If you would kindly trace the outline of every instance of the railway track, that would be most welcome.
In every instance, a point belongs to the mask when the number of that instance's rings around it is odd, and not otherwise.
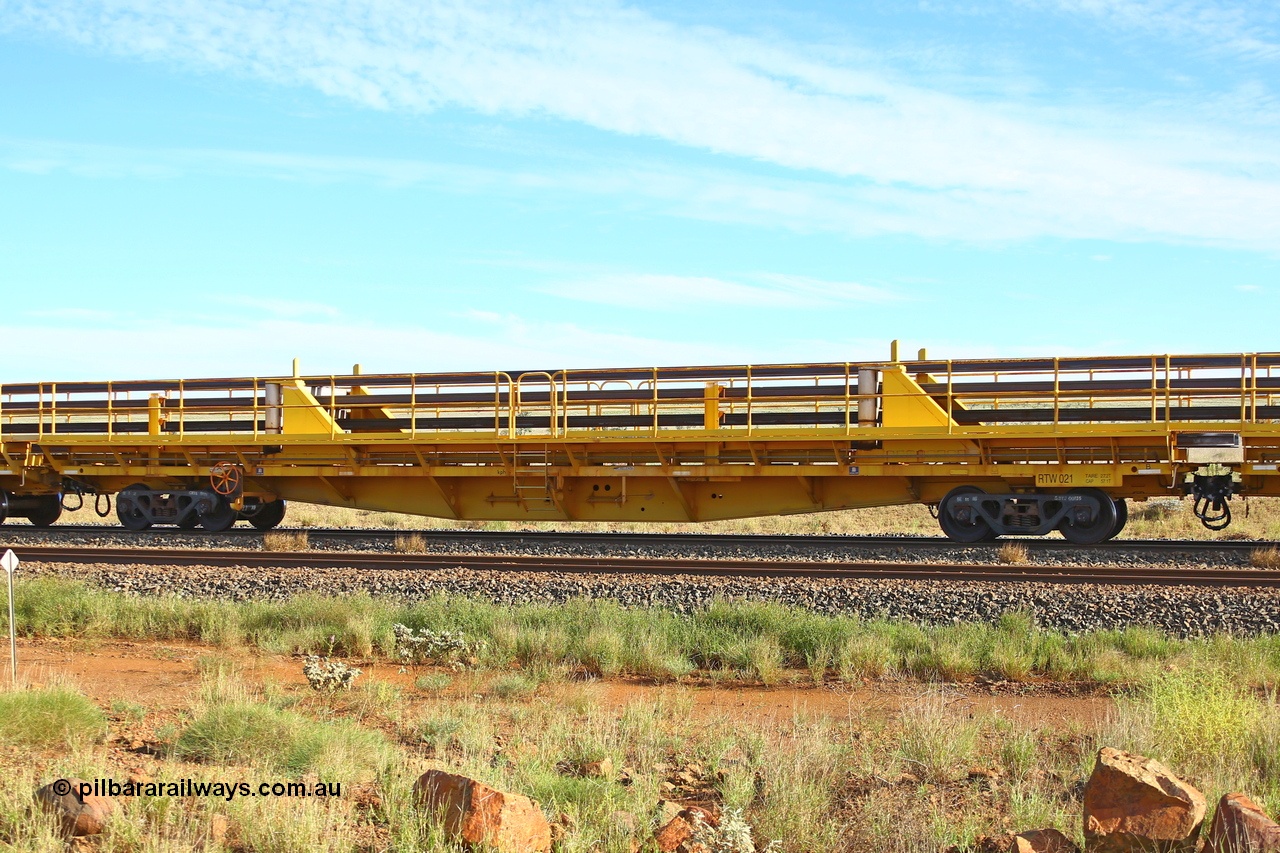
[[[1034,537],[1007,539],[992,543],[963,545],[942,537],[771,534],[631,533],[538,531],[411,530],[327,528],[278,529],[275,533],[305,533],[312,545],[363,542],[393,542],[400,537],[420,536],[425,544],[455,542],[548,545],[566,544],[607,546],[630,549],[678,545],[735,548],[758,546],[787,546],[858,549],[897,547],[951,551],[961,548],[979,551],[997,549],[1005,541],[1017,542],[1031,551],[1066,549],[1087,553],[1100,550],[1133,553],[1249,553],[1259,548],[1280,547],[1280,542],[1259,540],[1114,540],[1094,545],[1076,545],[1063,540]],[[0,525],[0,538],[16,542],[90,536],[117,538],[124,540],[160,537],[179,537],[195,545],[212,540],[243,540],[248,547],[259,543],[266,534],[253,528],[236,528],[217,533],[194,529],[159,528],[139,533],[108,525],[60,525],[43,528],[26,525]]]
[[[1173,586],[1280,587],[1280,570],[1224,568],[1178,568],[1147,566],[994,565],[965,563],[835,562],[652,558],[648,557],[593,557],[477,555],[396,554],[357,552],[277,552],[216,549],[189,551],[170,549],[34,546],[21,546],[17,552],[24,561],[39,563],[132,565],[265,569],[317,569],[350,568],[363,570],[438,571],[457,569],[547,574],[624,574],[798,578],[814,580],[891,579],[1073,584],[1144,584]]]

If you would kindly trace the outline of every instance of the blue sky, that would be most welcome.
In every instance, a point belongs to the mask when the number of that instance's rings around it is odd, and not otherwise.
[[[394,0],[336,3],[128,0],[0,3],[0,335],[6,344],[0,381],[279,373],[298,355],[306,372],[438,370],[882,359],[892,337],[937,356],[1280,350],[1280,11],[1271,4],[1199,0],[1012,0],[1005,2],[526,4]]]

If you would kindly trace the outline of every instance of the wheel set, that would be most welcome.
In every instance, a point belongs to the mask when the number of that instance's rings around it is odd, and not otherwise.
[[[1081,545],[1096,544],[1115,538],[1125,526],[1128,516],[1127,502],[1123,498],[1115,499],[1097,488],[1081,488],[1062,493],[989,493],[974,485],[962,485],[951,490],[938,504],[939,525],[946,536],[954,541],[969,544],[991,541],[1002,535],[1045,535],[1057,529],[1068,542]]]
[[[15,495],[0,490],[0,524],[11,517],[25,517],[35,527],[47,527],[55,523],[61,516],[63,509],[63,495],[58,493],[39,495]]]

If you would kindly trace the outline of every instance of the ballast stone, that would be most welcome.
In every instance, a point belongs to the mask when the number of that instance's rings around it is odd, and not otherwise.
[[[1224,795],[1221,799],[1207,838],[1204,853],[1280,853],[1280,825],[1273,821],[1245,794],[1236,792]]]
[[[70,788],[68,793],[60,795],[54,791],[54,783],[47,784],[36,790],[35,799],[43,810],[58,817],[63,835],[71,837],[97,835],[103,831],[107,821],[117,808],[115,800],[108,796],[98,796],[91,794],[82,797],[79,792],[84,781],[77,778],[67,778]]]
[[[1084,831],[1087,853],[1193,853],[1206,812],[1206,800],[1200,792],[1174,775],[1170,770],[1158,761],[1111,748],[1103,748],[1098,753],[1097,760],[1084,792]]]
[[[426,811],[441,818],[445,832],[453,839],[474,848],[490,850],[500,853],[548,853],[552,843],[550,826],[537,804],[522,795],[497,790],[477,780],[439,770],[429,770],[418,779],[414,787],[414,801]]]

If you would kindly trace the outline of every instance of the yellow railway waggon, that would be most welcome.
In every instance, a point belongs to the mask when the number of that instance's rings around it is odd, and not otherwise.
[[[224,530],[241,518],[264,530],[281,523],[288,500],[457,519],[563,521],[695,521],[917,503],[933,507],[947,536],[965,542],[1060,531],[1071,543],[1103,542],[1124,527],[1129,500],[1190,494],[1200,520],[1216,530],[1229,524],[1232,497],[1280,494],[1280,353],[958,360],[898,359],[883,362],[412,374],[294,375],[257,378],[7,384],[0,386],[0,514],[52,525],[65,506],[89,499],[103,516],[114,508],[121,525],[137,531],[158,524]]]

